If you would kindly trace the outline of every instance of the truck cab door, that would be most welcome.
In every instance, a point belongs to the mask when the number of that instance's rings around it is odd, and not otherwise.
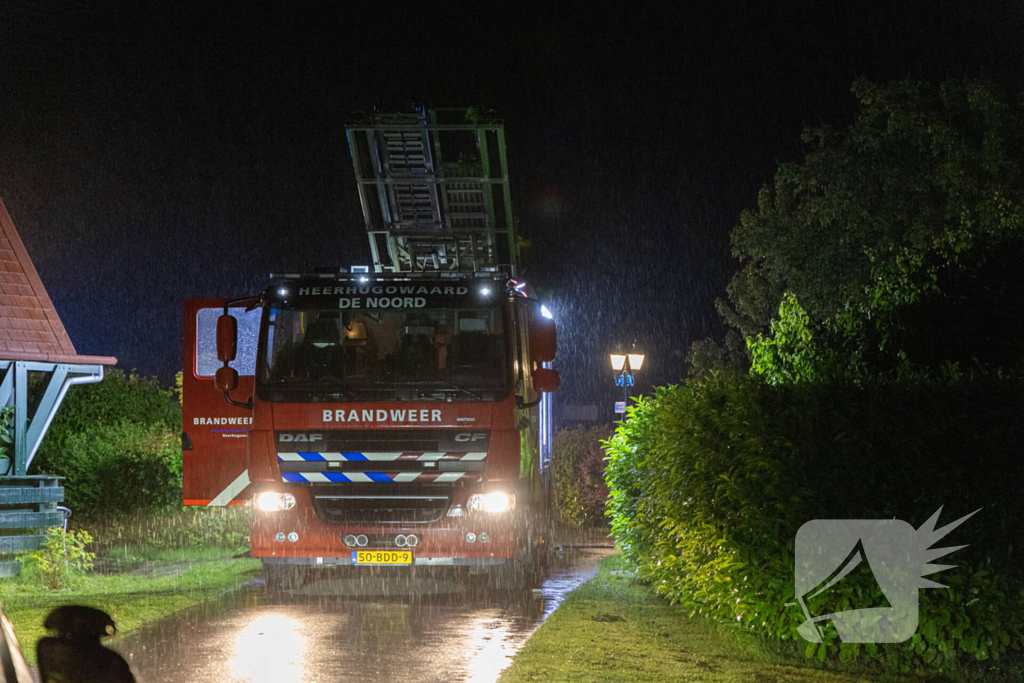
[[[214,376],[221,363],[217,360],[216,339],[217,319],[223,312],[227,299],[192,299],[185,302],[184,320],[182,402],[183,412],[182,452],[183,458],[183,504],[208,506],[243,505],[250,500],[252,494],[247,466],[248,431],[252,428],[252,411],[227,403],[223,393],[215,389]],[[262,308],[257,308],[247,313],[244,308],[232,308],[228,311],[238,322],[238,340],[236,358],[230,365],[239,373],[238,387],[232,393],[233,398],[244,402],[253,392],[258,333]]]

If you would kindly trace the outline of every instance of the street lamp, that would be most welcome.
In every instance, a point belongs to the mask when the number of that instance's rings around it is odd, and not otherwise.
[[[641,369],[645,358],[644,354],[634,353],[623,354],[610,354],[610,360],[612,369],[618,373],[615,380],[616,386],[623,386],[623,392],[624,400],[622,404],[622,410],[617,412],[625,413],[625,407],[628,402],[629,394],[629,388],[635,384],[632,372]]]

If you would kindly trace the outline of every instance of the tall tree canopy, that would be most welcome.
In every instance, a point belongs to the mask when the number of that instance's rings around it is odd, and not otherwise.
[[[845,132],[826,126],[807,129],[803,138],[810,147],[803,162],[780,165],[773,186],[762,189],[756,210],[744,212],[732,235],[733,251],[743,265],[728,287],[729,302],[718,302],[722,315],[745,339],[754,371],[779,380],[807,379],[824,373],[885,371],[901,361],[929,368],[951,361],[989,368],[1013,365],[1024,351],[1024,326],[1013,312],[1024,297],[1024,280],[1017,272],[1024,256],[1024,109],[982,82],[957,80],[937,86],[908,80],[881,85],[859,79],[852,88],[862,107],[857,119]],[[693,352],[695,366],[717,355],[707,345]]]

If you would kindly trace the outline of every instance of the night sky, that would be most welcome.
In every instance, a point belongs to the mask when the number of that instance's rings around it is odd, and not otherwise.
[[[681,379],[691,342],[724,332],[713,306],[738,264],[730,258],[728,234],[780,162],[800,159],[804,124],[849,123],[857,110],[849,89],[854,78],[984,76],[1017,94],[1024,90],[1024,2],[945,2],[663,3],[665,9],[637,9],[638,4],[564,3],[424,3],[344,2],[325,4],[206,2],[50,2],[0,0],[0,192],[80,353],[116,355],[121,365],[169,380],[181,364],[181,305],[188,297],[249,294],[260,290],[268,273],[370,262],[343,125],[350,112],[373,107],[488,105],[502,114],[507,128],[514,209],[527,240],[524,277],[549,293],[560,330],[561,403],[599,403],[606,419],[616,392],[606,354],[615,344],[636,340],[649,359],[638,379],[641,390]]]

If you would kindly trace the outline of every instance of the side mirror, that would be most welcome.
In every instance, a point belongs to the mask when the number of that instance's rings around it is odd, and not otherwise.
[[[217,370],[214,376],[214,386],[217,391],[223,392],[224,398],[229,404],[249,410],[253,409],[253,399],[251,395],[245,403],[231,399],[230,392],[238,388],[239,376],[237,371],[228,364],[236,359],[237,349],[238,327],[237,319],[229,314],[229,306],[234,304],[247,303],[251,304],[246,310],[251,310],[261,303],[261,299],[251,298],[227,302],[224,307],[223,312],[217,319],[216,336],[217,358],[224,365]]]
[[[217,391],[227,393],[235,390],[238,385],[238,371],[226,365],[217,370],[214,377],[214,386]]]
[[[558,372],[549,368],[537,368],[532,375],[534,388],[537,392],[544,393],[550,393],[559,389],[560,385],[560,376]]]
[[[235,360],[237,351],[237,320],[232,316],[226,313],[218,317],[216,332],[217,359],[223,363],[227,363]]]
[[[557,343],[556,327],[552,319],[537,315],[529,324],[530,349],[533,360],[539,363],[550,362],[555,359]],[[536,373],[534,377],[536,383]]]
[[[222,362],[223,366],[217,370],[214,376],[214,388],[222,393],[229,404],[251,409],[251,397],[247,403],[241,403],[232,399],[229,393],[237,388],[239,376],[237,370],[227,364],[235,360],[237,351],[237,321],[234,317],[227,313],[225,308],[225,313],[217,318],[216,340],[218,360]]]

